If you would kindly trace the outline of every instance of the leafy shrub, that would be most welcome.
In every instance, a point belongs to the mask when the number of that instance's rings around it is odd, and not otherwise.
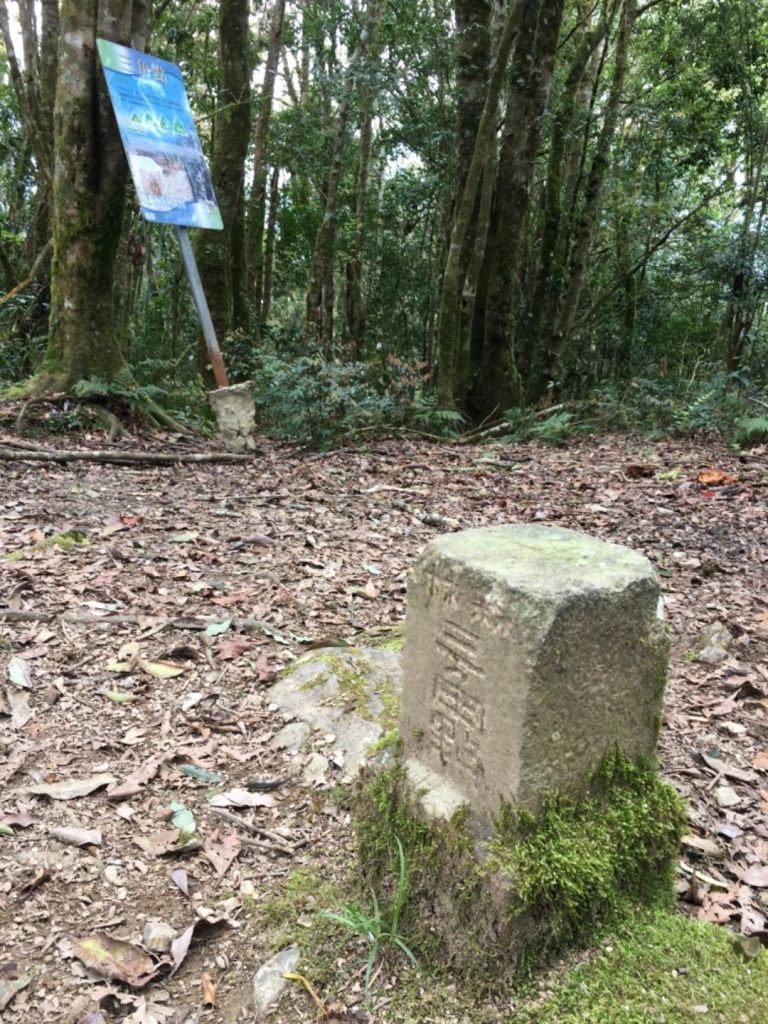
[[[739,448],[749,448],[768,441],[768,417],[760,416],[741,419],[737,421],[734,442]]]
[[[261,353],[252,375],[256,386],[255,401],[260,428],[279,437],[302,441],[321,449],[343,442],[412,424],[417,428],[447,435],[463,422],[461,415],[453,411],[437,410],[423,392],[423,378],[418,371],[395,360],[382,364],[329,362],[318,353],[290,358],[283,358],[273,353]]]
[[[728,374],[713,365],[707,365],[702,375],[683,382],[677,379],[637,379],[621,392],[610,385],[597,390],[594,398],[600,428],[612,430],[638,430],[656,437],[673,434],[686,435],[712,433],[740,444],[760,442],[760,417],[755,419],[751,414],[754,401],[762,401],[759,390],[741,374]],[[754,419],[752,428],[746,425]]]

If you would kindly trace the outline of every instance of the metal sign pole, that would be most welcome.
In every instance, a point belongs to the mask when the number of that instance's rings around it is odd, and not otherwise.
[[[210,362],[217,388],[226,388],[230,386],[199,273],[187,229],[181,226],[173,225],[180,249],[197,313],[202,329]]]

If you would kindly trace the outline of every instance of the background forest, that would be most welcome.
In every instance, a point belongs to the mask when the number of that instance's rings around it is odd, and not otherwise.
[[[255,379],[262,429],[320,444],[381,427],[408,426],[434,433],[483,429],[500,420],[509,435],[531,432],[553,439],[591,425],[688,430],[721,428],[743,443],[768,437],[767,211],[768,193],[768,5],[758,0],[501,0],[101,0],[0,0],[0,380],[10,394],[33,394],[45,388],[161,405],[183,420],[201,417],[208,374],[173,232],[140,219],[93,44],[96,36],[135,46],[181,65],[222,210],[224,231],[196,232],[197,257],[231,380]]]

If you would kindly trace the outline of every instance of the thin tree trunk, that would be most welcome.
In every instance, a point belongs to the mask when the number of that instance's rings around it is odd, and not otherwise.
[[[328,359],[333,352],[333,317],[334,295],[333,282],[338,196],[351,102],[357,86],[356,77],[366,61],[376,30],[379,12],[379,0],[369,0],[364,25],[347,70],[343,95],[337,111],[334,149],[326,183],[324,213],[316,238],[311,260],[305,312],[305,336],[310,345],[316,345]]]
[[[612,17],[605,17],[590,31],[586,33],[578,45],[562,90],[562,98],[555,114],[546,173],[539,257],[532,297],[529,301],[519,354],[520,371],[527,390],[530,385],[533,368],[539,359],[542,333],[554,317],[558,293],[562,283],[562,258],[567,249],[565,242],[566,229],[563,220],[563,200],[568,178],[569,143],[578,111],[586,106],[598,69],[593,60],[591,71],[587,69],[604,40]]]
[[[249,0],[222,0],[219,7],[219,52],[221,79],[218,93],[211,175],[223,221],[223,231],[201,231],[196,240],[197,258],[215,329],[221,345],[232,329],[248,330],[247,302],[245,297],[243,217],[244,209],[243,177],[250,132],[250,80],[251,74],[248,19]],[[201,339],[198,349],[200,363],[207,375],[208,358]]]
[[[559,310],[554,332],[546,354],[542,374],[539,379],[537,397],[541,397],[557,376],[560,359],[571,334],[581,296],[589,251],[602,185],[608,166],[611,146],[617,126],[622,91],[628,67],[629,44],[637,12],[635,0],[625,0],[616,47],[614,70],[602,125],[585,187],[582,211],[577,226],[570,260],[566,287]]]
[[[261,330],[261,310],[264,304],[264,261],[264,226],[267,178],[267,146],[273,103],[274,90],[280,57],[285,8],[285,0],[275,0],[270,23],[270,34],[263,79],[258,104],[258,114],[254,136],[253,159],[253,180],[248,207],[247,219],[248,227],[247,251],[248,257],[249,284],[257,312],[256,321],[253,327],[254,339],[259,342]]]
[[[513,354],[514,329],[513,314],[519,303],[518,281],[522,256],[524,227],[530,205],[536,158],[539,150],[543,114],[547,109],[565,0],[527,0],[515,50],[497,178],[496,205],[489,243],[489,281],[485,309],[485,328],[482,358],[472,396],[472,412],[482,418],[503,411],[520,401],[520,381]]]
[[[510,52],[518,29],[517,10],[519,5],[510,5],[492,67],[473,151],[465,182],[453,216],[441,288],[436,345],[438,365],[437,403],[442,408],[454,408],[456,404],[457,362],[459,349],[462,255],[466,239],[472,223],[476,200],[484,171],[491,157],[499,98],[505,75]]]
[[[347,264],[346,323],[347,334],[351,342],[352,359],[356,361],[361,359],[363,354],[366,328],[366,313],[363,292],[363,258],[365,242],[367,205],[373,132],[372,117],[372,102],[369,90],[367,89],[361,119],[358,163],[356,179],[355,229],[351,258]]]
[[[260,315],[261,323],[266,324],[269,320],[272,299],[276,228],[279,199],[279,186],[280,170],[279,166],[275,165],[272,172],[270,184],[266,237],[264,251],[264,266],[262,300]]]

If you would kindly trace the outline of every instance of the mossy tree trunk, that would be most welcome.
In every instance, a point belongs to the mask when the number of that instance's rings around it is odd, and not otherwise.
[[[53,252],[49,346],[34,386],[67,389],[82,378],[97,377],[107,381],[128,380],[129,373],[114,321],[113,291],[115,259],[121,235],[127,171],[127,164],[96,53],[95,40],[97,36],[122,44],[143,45],[147,19],[147,3],[128,0],[64,0],[60,12],[61,33],[54,117]]]
[[[222,0],[219,9],[219,54],[221,77],[217,100],[212,165],[212,179],[223,220],[223,231],[200,231],[196,240],[196,255],[212,318],[221,345],[232,329],[249,329],[245,291],[245,242],[243,226],[244,208],[244,169],[250,133],[250,89],[251,67],[248,18],[249,0]],[[208,366],[207,354],[201,340],[200,353],[202,366]]]

